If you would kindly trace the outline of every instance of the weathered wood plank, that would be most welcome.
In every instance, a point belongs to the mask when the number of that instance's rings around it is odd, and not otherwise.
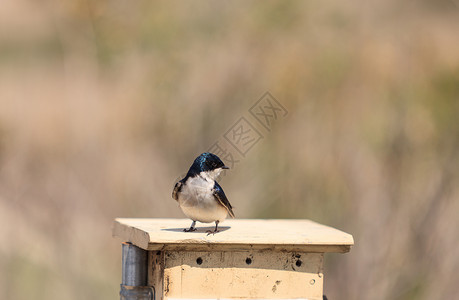
[[[195,298],[202,299],[207,298],[216,299],[229,298],[278,299],[292,299],[297,298],[322,299],[323,281],[323,253],[296,253],[265,251],[211,252],[188,252],[172,251],[165,254],[165,259],[163,299],[174,298]]]
[[[220,227],[221,231],[214,235],[207,235],[205,231],[214,228],[205,224],[198,225],[198,231],[187,233],[182,230],[190,226],[190,221],[186,219],[125,219],[121,218],[114,221],[113,235],[147,250],[157,250],[208,251],[266,250],[285,251],[324,252],[348,252],[354,243],[352,235],[336,229],[308,220],[250,220],[238,219],[225,221]]]

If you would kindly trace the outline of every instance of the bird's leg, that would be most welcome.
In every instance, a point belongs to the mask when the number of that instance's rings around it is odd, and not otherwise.
[[[217,221],[219,220],[215,221],[216,227],[215,225],[215,229],[214,231],[208,230],[207,232],[208,234],[206,235],[214,234],[218,232],[218,227],[219,221]]]
[[[195,227],[196,221],[193,220],[193,221],[189,229],[185,229],[182,231],[187,232],[192,232],[197,230]]]

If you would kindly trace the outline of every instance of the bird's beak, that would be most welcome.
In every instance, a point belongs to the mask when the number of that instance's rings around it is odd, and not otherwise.
[[[222,169],[231,169],[229,167],[225,166],[223,166]]]

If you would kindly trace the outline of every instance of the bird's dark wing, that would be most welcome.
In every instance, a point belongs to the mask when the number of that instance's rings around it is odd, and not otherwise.
[[[172,194],[172,198],[178,201],[178,193],[181,191],[182,185],[184,181],[183,180],[185,179],[183,179],[179,181],[175,184]]]
[[[226,208],[229,214],[233,219],[235,216],[232,210],[232,207],[225,194],[223,190],[217,182],[216,181],[214,186],[213,193],[213,194],[222,206]]]

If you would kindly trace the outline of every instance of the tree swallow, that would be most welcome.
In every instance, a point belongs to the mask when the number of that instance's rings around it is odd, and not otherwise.
[[[194,161],[185,177],[176,183],[172,193],[172,198],[178,201],[180,207],[185,215],[193,221],[189,229],[184,229],[185,232],[191,232],[196,230],[195,226],[197,221],[204,223],[216,222],[215,231],[206,231],[210,234],[215,234],[218,230],[218,224],[227,218],[228,213],[234,219],[232,207],[220,185],[215,181],[223,169],[230,169],[226,167],[219,157],[214,154],[206,152],[197,157]]]

